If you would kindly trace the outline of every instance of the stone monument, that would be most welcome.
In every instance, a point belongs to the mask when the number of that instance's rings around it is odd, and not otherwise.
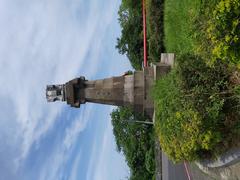
[[[162,54],[161,62],[152,65],[148,67],[144,67],[142,71],[136,71],[132,73],[125,73],[124,75],[102,79],[96,80],[87,80],[83,76],[74,79],[64,84],[58,85],[47,85],[46,91],[46,95],[48,102],[61,101],[65,101],[72,107],[79,108],[81,104],[88,102],[93,103],[97,103],[118,106],[132,107],[136,113],[142,113],[150,118],[154,117],[153,116],[154,110],[154,104],[150,94],[153,85],[155,80],[159,77],[165,74],[169,71],[172,64],[171,59],[172,54]]]

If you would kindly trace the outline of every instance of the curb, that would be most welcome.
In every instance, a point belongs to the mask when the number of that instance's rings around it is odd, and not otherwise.
[[[213,168],[226,167],[234,164],[240,161],[240,148],[234,148],[230,150],[223,154],[219,157],[218,158],[213,160],[207,159],[200,161],[196,162],[197,164],[202,166],[204,167]]]

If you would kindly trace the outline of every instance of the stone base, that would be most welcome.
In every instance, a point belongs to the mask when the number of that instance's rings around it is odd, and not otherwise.
[[[172,53],[162,53],[161,56],[161,60],[160,62],[151,64],[151,66],[143,68],[144,84],[144,97],[143,110],[144,114],[151,118],[152,120],[154,113],[154,101],[151,96],[151,90],[154,85],[154,82],[159,79],[170,71],[174,64],[174,54]]]
[[[171,68],[175,67],[174,66],[174,60],[175,56],[174,53],[162,53],[161,55],[161,59],[159,63],[153,63],[152,62],[151,67],[153,67],[154,73],[153,71],[154,75],[154,81],[155,81],[159,79],[163,76],[170,72]],[[153,123],[155,123],[155,110],[154,110],[152,118],[153,119]]]

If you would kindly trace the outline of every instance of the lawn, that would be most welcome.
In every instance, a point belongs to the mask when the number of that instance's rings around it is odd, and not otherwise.
[[[196,38],[193,37],[194,22],[197,16],[199,15],[200,11],[200,1],[198,0],[165,0],[164,13],[164,27],[165,38],[164,40],[167,52],[173,52],[177,54],[190,53],[194,52],[194,47],[196,44]]]

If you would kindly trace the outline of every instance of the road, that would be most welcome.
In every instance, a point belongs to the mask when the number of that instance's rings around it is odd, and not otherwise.
[[[173,164],[166,156],[162,151],[162,180],[188,180],[187,174],[186,173],[185,168],[183,163],[177,164]]]

